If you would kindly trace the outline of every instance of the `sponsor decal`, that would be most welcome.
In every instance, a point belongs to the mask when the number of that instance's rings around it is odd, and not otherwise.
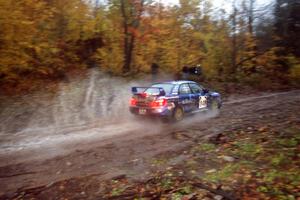
[[[200,96],[199,99],[199,109],[202,108],[207,107],[207,97],[205,96]]]

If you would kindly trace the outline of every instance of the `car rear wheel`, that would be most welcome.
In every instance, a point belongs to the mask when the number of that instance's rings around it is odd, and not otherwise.
[[[182,108],[180,107],[176,107],[174,111],[173,116],[174,121],[177,121],[175,122],[180,121],[182,120],[184,116],[184,112]]]

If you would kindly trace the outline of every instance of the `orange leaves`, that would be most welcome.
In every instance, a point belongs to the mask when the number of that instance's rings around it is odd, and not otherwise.
[[[136,37],[140,37],[141,33],[140,32],[137,28],[131,26],[128,28],[128,32],[135,36]]]

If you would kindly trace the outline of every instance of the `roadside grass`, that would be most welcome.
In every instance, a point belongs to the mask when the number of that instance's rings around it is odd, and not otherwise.
[[[234,194],[231,198],[250,199],[264,199],[295,200],[300,197],[300,145],[300,128],[296,124],[283,130],[278,130],[267,127],[269,126],[245,128],[231,132],[221,134],[226,137],[224,141],[216,143],[213,141],[202,142],[194,145],[187,151],[188,157],[180,167],[165,171],[155,175],[157,183],[153,183],[160,191],[160,197],[166,197],[166,199],[187,199],[187,197],[213,199],[218,197],[219,192],[224,195],[224,193]],[[168,165],[167,160],[156,160],[152,163]],[[207,192],[203,192],[203,188],[197,187],[199,183],[204,184]],[[209,168],[203,166],[209,162]],[[214,163],[213,167],[210,163]],[[180,169],[182,173],[178,173]]]
[[[154,166],[162,166],[167,164],[168,160],[167,158],[156,158],[151,160],[151,165]]]
[[[200,150],[208,152],[211,152],[215,150],[216,149],[216,145],[215,145],[211,143],[203,143],[198,146],[199,147],[199,151]]]
[[[239,132],[228,134],[228,143],[220,145],[220,152],[226,152],[227,155],[235,158],[234,163],[228,163],[215,172],[206,174],[204,178],[206,181],[213,182],[220,184],[230,185],[235,188],[236,193],[242,198],[251,197],[266,199],[270,199],[291,200],[300,198],[300,128],[295,126],[280,132],[269,130],[258,129],[248,134],[244,131],[242,135]]]
[[[289,128],[282,130],[277,130],[266,127],[259,127],[248,129],[243,129],[221,134],[227,138],[222,142],[209,141],[195,144],[189,149],[184,152],[189,156],[182,164],[158,171],[152,175],[152,179],[141,185],[141,190],[137,191],[135,199],[150,199],[147,197],[162,199],[180,200],[183,199],[217,199],[221,197],[224,199],[263,199],[296,200],[300,198],[300,131],[299,126],[294,124]],[[152,164],[165,166],[169,164],[166,159],[152,160]],[[111,194],[113,196],[122,193],[127,193],[122,187],[114,190]],[[207,162],[209,167],[203,167]],[[213,167],[210,162],[214,163]]]

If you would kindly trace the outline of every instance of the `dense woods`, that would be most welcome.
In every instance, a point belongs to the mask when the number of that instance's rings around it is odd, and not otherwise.
[[[300,76],[300,5],[298,0],[277,0],[264,5],[258,4],[257,0],[233,0],[231,10],[217,8],[208,0],[180,0],[178,5],[169,6],[158,1],[142,0],[109,0],[105,2],[99,1],[71,0],[25,0],[21,1],[5,0],[0,0],[0,77],[1,85],[8,84],[16,85],[26,79],[51,79],[64,77],[69,71],[76,69],[82,70],[96,66],[110,73],[118,75],[129,75],[150,72],[151,66],[154,62],[163,71],[174,74],[181,70],[184,65],[202,65],[207,80],[240,82],[252,84],[260,83],[265,84],[275,82],[286,84],[296,83]]]
[[[95,199],[100,200],[155,199],[190,200],[194,199],[213,200],[261,199],[272,200],[300,200],[300,17],[300,0],[174,0],[175,4],[167,4],[165,0],[0,0],[0,199]],[[201,82],[202,89],[192,84],[176,84],[173,88],[155,85],[142,91],[134,91],[133,86],[146,86],[162,79],[189,79]]]

